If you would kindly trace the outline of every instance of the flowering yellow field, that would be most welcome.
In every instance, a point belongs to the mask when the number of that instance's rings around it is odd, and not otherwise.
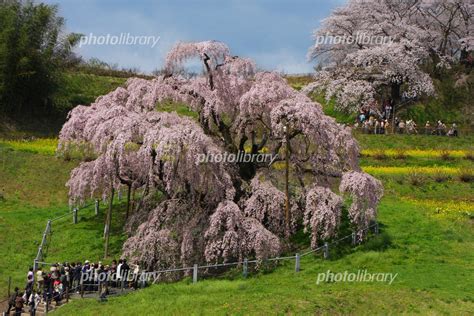
[[[58,142],[58,138],[39,138],[32,140],[6,140],[0,139],[0,145],[3,145],[19,151],[29,152],[42,154],[49,155],[54,155],[57,147]]]
[[[395,157],[402,154],[406,156],[417,158],[439,158],[445,155],[449,155],[449,157],[456,158],[463,158],[471,152],[468,150],[428,150],[412,149],[406,150],[398,149],[391,149],[381,150],[367,149],[361,151],[361,155],[371,157],[383,154],[389,157]]]
[[[415,174],[413,173],[430,175],[437,174],[441,174],[439,173],[450,175],[458,174],[462,168],[441,166],[437,167],[410,167],[388,166],[362,166],[363,171],[373,175],[394,175]]]
[[[474,216],[474,203],[466,201],[453,201],[425,199],[416,199],[407,197],[403,197],[401,199],[412,203],[419,207],[425,208],[430,211],[433,215],[438,217],[461,216],[466,216],[470,217]]]

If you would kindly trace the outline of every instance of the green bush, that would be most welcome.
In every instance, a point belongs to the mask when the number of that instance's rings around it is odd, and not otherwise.
[[[383,232],[379,234],[371,237],[363,244],[363,249],[370,251],[382,251],[387,249],[391,247],[392,245],[392,241],[391,237],[387,233]]]

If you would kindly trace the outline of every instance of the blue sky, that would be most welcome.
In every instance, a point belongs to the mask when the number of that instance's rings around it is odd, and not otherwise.
[[[306,53],[311,44],[311,31],[318,27],[320,20],[329,15],[334,8],[343,4],[346,0],[229,0],[198,0],[117,1],[107,0],[103,1],[91,0],[46,0],[47,3],[59,4],[60,15],[66,18],[66,31],[101,36],[109,34],[119,36],[121,32],[136,36],[160,36],[157,46],[145,45],[87,45],[75,50],[85,58],[96,57],[109,63],[116,63],[121,67],[136,67],[145,73],[161,67],[167,51],[178,41],[199,41],[212,39],[222,41],[228,44],[233,55],[253,58],[261,68],[282,71],[289,73],[298,73],[311,72],[313,65],[306,60]]]

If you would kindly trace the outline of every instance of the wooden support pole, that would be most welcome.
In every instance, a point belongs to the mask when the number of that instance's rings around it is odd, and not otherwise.
[[[109,242],[110,230],[112,214],[113,202],[115,191],[114,187],[112,185],[111,190],[111,192],[109,200],[109,204],[107,212],[105,227],[104,231],[105,239],[104,254],[104,258],[108,258]]]
[[[285,217],[286,231],[287,237],[289,237],[290,225],[290,217],[289,194],[289,157],[290,153],[289,146],[289,140],[287,127],[285,124],[284,128],[285,134]]]
[[[131,193],[132,187],[131,185],[128,185],[127,195],[126,208],[125,220],[127,220],[130,212]]]
[[[11,285],[12,279],[10,275],[8,278],[8,290],[7,294],[8,292],[8,296],[10,299],[11,293]]]

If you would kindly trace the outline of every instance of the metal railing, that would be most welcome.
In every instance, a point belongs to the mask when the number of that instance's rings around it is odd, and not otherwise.
[[[342,242],[351,239],[351,245],[355,245],[363,243],[357,237],[358,233],[363,233],[372,229],[375,235],[379,235],[379,225],[377,221],[367,227],[342,237],[325,243],[321,246],[304,252],[303,253],[299,252],[294,255],[286,256],[280,256],[271,258],[259,259],[255,258],[251,259],[245,258],[242,261],[228,262],[212,264],[207,263],[203,264],[194,264],[193,266],[181,267],[172,267],[160,270],[152,271],[144,271],[135,277],[139,280],[144,280],[148,281],[153,277],[154,280],[159,279],[155,276],[168,273],[183,272],[185,271],[192,272],[193,283],[196,283],[198,279],[198,271],[201,269],[218,268],[234,266],[241,266],[243,271],[242,272],[244,277],[248,277],[248,268],[249,264],[257,264],[268,262],[291,260],[295,260],[295,272],[299,272],[301,268],[301,258],[305,257],[311,254],[322,253],[324,259],[329,259],[330,255],[330,248]],[[51,265],[56,264],[40,261],[35,262],[44,265]],[[123,278],[127,279],[128,275]]]
[[[243,276],[247,278],[248,272],[248,265],[254,263],[258,263],[289,260],[295,260],[295,272],[299,272],[301,268],[301,258],[313,254],[320,252],[322,253],[324,259],[329,259],[330,255],[330,248],[335,245],[346,240],[351,239],[351,245],[356,245],[363,242],[357,238],[357,233],[364,233],[374,227],[374,234],[379,235],[379,226],[378,221],[367,227],[335,240],[329,242],[325,242],[322,246],[310,250],[303,253],[297,253],[292,256],[288,256],[259,259],[254,258],[249,260],[247,257],[241,261],[219,263],[213,264],[195,264],[192,266],[167,268],[162,270],[150,271],[145,271],[138,275],[136,279],[143,280],[149,280],[157,275],[176,272],[192,271],[193,283],[196,283],[198,279],[198,270],[203,269],[236,266],[242,266],[243,272]]]
[[[457,136],[452,136],[446,135],[450,128],[448,127],[444,130],[439,130],[435,127],[429,128],[421,127],[416,129],[416,133],[414,130],[409,130],[405,128],[401,130],[397,128],[392,132],[392,127],[390,126],[386,129],[378,128],[377,130],[375,126],[366,127],[362,126],[351,126],[352,130],[356,133],[364,134],[379,135],[416,135],[435,136],[458,137],[469,136],[473,134],[474,130],[473,128],[467,127],[457,128]]]
[[[82,206],[81,208],[75,207],[66,213],[53,218],[47,220],[47,224],[43,233],[41,242],[38,248],[37,254],[33,262],[34,271],[38,270],[40,264],[47,264],[44,262],[49,244],[48,240],[48,236],[51,236],[52,230],[52,223],[64,218],[72,215],[74,225],[78,223],[78,214],[80,210],[83,210],[95,205],[94,211],[96,216],[98,215],[99,211],[99,204],[100,206],[99,200],[95,200],[95,201]]]
[[[304,252],[299,252],[294,255],[260,259],[254,258],[250,259],[246,258],[240,261],[211,264],[207,263],[184,267],[172,267],[155,271],[142,271],[139,275],[135,275],[136,278],[134,282],[139,282],[143,286],[148,282],[154,284],[159,279],[158,276],[169,273],[184,272],[192,273],[192,283],[198,282],[199,270],[204,269],[231,267],[234,266],[242,268],[242,274],[245,279],[248,276],[250,264],[260,264],[270,262],[276,262],[288,260],[295,260],[294,271],[299,272],[301,268],[301,258],[305,257],[311,254],[322,253],[324,259],[330,259],[330,248],[343,242],[350,239],[353,246],[363,243],[363,239],[357,238],[358,234],[363,234],[373,229],[374,234],[379,234],[379,226],[378,221],[363,229],[355,231],[350,234],[337,239],[326,242],[321,246]],[[85,205],[80,208],[75,207],[70,211],[48,220],[43,235],[37,254],[34,260],[34,271],[37,271],[40,265],[52,265],[56,263],[50,263],[45,261],[48,246],[50,242],[48,238],[52,231],[52,223],[68,216],[72,215],[74,224],[77,224],[79,211],[88,208],[94,204],[95,215],[99,215],[99,199],[93,202]],[[81,276],[80,284],[75,289],[80,289],[81,297],[84,295],[84,285],[89,285],[84,283]],[[92,293],[96,288],[99,293],[101,287],[95,282],[92,287]],[[125,282],[124,280],[131,281],[126,278],[120,280],[122,293]],[[67,294],[68,298],[72,290],[69,289]],[[153,282],[149,281],[153,276]]]

